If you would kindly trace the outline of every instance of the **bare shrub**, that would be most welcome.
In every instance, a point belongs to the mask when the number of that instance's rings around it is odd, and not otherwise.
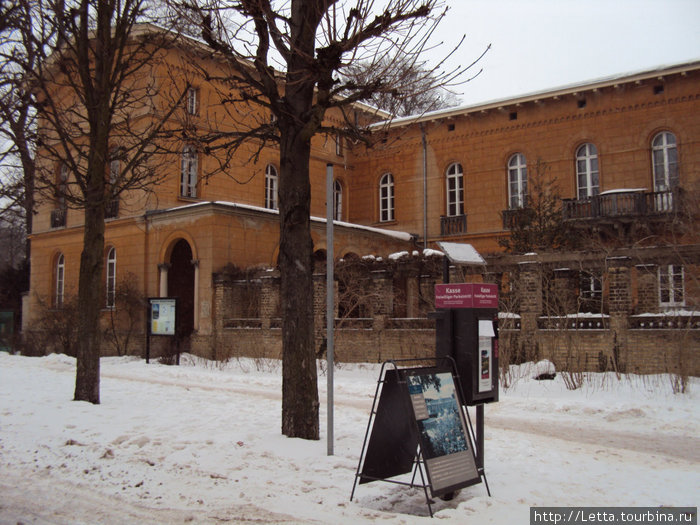
[[[39,300],[38,317],[32,328],[25,335],[25,340],[21,350],[22,355],[39,356],[55,352],[62,353],[75,358],[78,341],[77,323],[78,317],[77,296],[66,296],[60,307],[55,307],[41,297]]]
[[[147,306],[147,299],[139,289],[137,285],[136,277],[133,273],[127,272],[117,285],[115,291],[114,306],[109,309],[109,318],[103,336],[106,343],[112,346],[116,354],[120,356],[127,355],[137,334],[141,332],[138,327],[143,325],[143,316]]]

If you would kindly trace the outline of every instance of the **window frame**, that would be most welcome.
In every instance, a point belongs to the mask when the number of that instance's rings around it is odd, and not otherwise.
[[[333,214],[334,220],[338,221],[342,221],[343,203],[343,188],[341,182],[337,179],[334,180],[333,195]]]
[[[116,266],[117,262],[116,255],[116,247],[110,247],[107,253],[105,264],[106,290],[105,297],[105,307],[108,309],[114,309],[116,306]]]
[[[393,174],[390,172],[386,172],[381,177],[379,183],[379,222],[391,222],[395,220],[395,186]]]
[[[343,156],[344,152],[344,140],[343,136],[339,133],[335,135],[335,152],[336,156]]]
[[[668,265],[659,265],[657,274],[658,282],[658,299],[660,308],[664,308],[685,307],[685,288],[684,269],[683,265],[678,265],[668,264]],[[679,284],[675,279],[679,278]]]
[[[65,299],[65,257],[63,253],[59,253],[55,258],[54,271],[54,308],[59,309],[63,307]]]
[[[514,210],[525,207],[527,202],[527,167],[525,155],[519,152],[512,154],[507,163],[508,181],[508,209]],[[512,192],[515,184],[516,193]]]
[[[67,209],[67,200],[66,198],[68,190],[69,168],[67,164],[61,163],[59,168],[59,172],[57,177],[56,200],[57,205],[59,208],[64,210]]]
[[[655,192],[663,192],[672,190],[678,185],[679,181],[678,144],[675,134],[667,130],[658,133],[652,138],[651,145],[651,153],[653,186]],[[657,157],[659,153],[661,156],[661,162],[657,162]],[[670,160],[671,152],[674,158]],[[667,139],[672,138],[672,143]],[[660,139],[662,143],[658,143]]]
[[[265,169],[265,188],[264,207],[267,209],[278,210],[279,202],[278,194],[279,188],[279,177],[277,168],[272,164],[268,164]]]
[[[199,89],[195,87],[189,87],[187,91],[186,104],[186,109],[188,114],[194,116],[198,114],[199,108]]]
[[[575,159],[576,157],[576,176],[577,198],[581,200],[588,199],[597,195],[600,193],[600,170],[598,150],[594,143],[588,142],[579,146],[576,150]],[[583,175],[585,178],[585,186],[581,186],[581,179]]]
[[[446,216],[453,217],[464,215],[465,206],[464,199],[464,171],[461,163],[457,162],[453,162],[448,167],[445,173],[446,203]]]
[[[188,144],[183,147],[181,158],[180,189],[180,197],[198,199],[198,193],[197,189],[198,183],[198,175],[199,165],[198,152],[192,144]]]

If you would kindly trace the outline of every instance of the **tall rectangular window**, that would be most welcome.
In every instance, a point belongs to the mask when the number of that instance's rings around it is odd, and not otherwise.
[[[113,246],[108,252],[106,264],[106,308],[114,308],[116,304],[116,251]]]
[[[198,89],[190,87],[187,92],[187,113],[191,115],[196,115],[198,111]]]
[[[597,149],[594,144],[586,143],[578,148],[576,154],[576,164],[578,197],[580,199],[586,199],[599,194],[599,170]]]
[[[682,265],[665,265],[659,267],[658,272],[659,294],[659,305],[663,307],[685,306],[684,291],[684,270]]]
[[[455,216],[464,215],[464,187],[462,166],[458,163],[454,163],[448,167],[446,175],[446,192],[447,200],[446,204],[447,210],[447,216]]]
[[[198,169],[197,154],[195,148],[188,144],[183,150],[181,161],[181,174],[180,195],[184,197],[197,198],[197,181]]]
[[[379,194],[380,220],[382,222],[394,221],[394,181],[392,173],[385,173],[380,180]]]
[[[54,307],[56,308],[60,308],[64,305],[65,270],[65,259],[63,254],[59,254],[57,258],[56,257],[55,270]]]
[[[515,209],[525,207],[527,196],[527,170],[525,158],[523,154],[517,153],[511,157],[508,163],[509,201],[509,209]]]
[[[274,165],[270,164],[266,166],[265,179],[265,208],[274,210],[278,209],[278,174]]]

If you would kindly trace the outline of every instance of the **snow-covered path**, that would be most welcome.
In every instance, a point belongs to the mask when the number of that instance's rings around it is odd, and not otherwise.
[[[102,359],[102,405],[72,402],[75,361],[61,354],[34,359],[0,353],[0,524],[151,523],[382,523],[396,524],[431,523],[422,491],[380,482],[359,486],[351,503],[349,499],[379,371],[378,365],[341,366],[335,373],[335,456],[327,457],[325,435],[316,443],[280,436],[280,371],[278,362],[242,360],[223,365],[187,359],[177,368],[126,358]],[[700,483],[700,412],[695,394],[700,382],[692,380],[690,395],[673,396],[662,377],[656,385],[631,379],[612,383],[599,376],[585,389],[569,393],[560,381],[538,382],[523,378],[501,396],[501,402],[486,406],[486,468],[493,497],[488,498],[482,484],[463,490],[453,501],[435,503],[435,519],[445,523],[527,523],[530,506],[561,505],[697,506]],[[325,432],[325,378],[321,376],[322,428]]]

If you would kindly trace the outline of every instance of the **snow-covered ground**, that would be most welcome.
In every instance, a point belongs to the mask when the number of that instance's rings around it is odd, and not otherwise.
[[[335,375],[335,456],[326,455],[325,377],[320,377],[322,440],[314,442],[284,438],[280,432],[280,363],[273,361],[235,360],[223,365],[184,357],[180,367],[150,364],[135,358],[103,358],[100,406],[72,401],[76,361],[63,355],[31,358],[0,353],[0,524],[250,523],[321,523],[356,524],[372,522],[391,524],[440,523],[509,524],[529,522],[529,506],[697,506],[700,492],[700,436],[699,379],[692,379],[689,394],[673,395],[668,377],[622,377],[594,375],[581,390],[567,391],[559,374],[554,381],[533,381],[525,366],[515,370],[516,384],[501,393],[501,402],[486,406],[486,470],[492,497],[488,497],[483,483],[463,490],[450,502],[436,501],[434,521],[429,518],[423,491],[381,481],[357,486],[354,501],[349,501],[379,372],[379,365],[340,365]]]

